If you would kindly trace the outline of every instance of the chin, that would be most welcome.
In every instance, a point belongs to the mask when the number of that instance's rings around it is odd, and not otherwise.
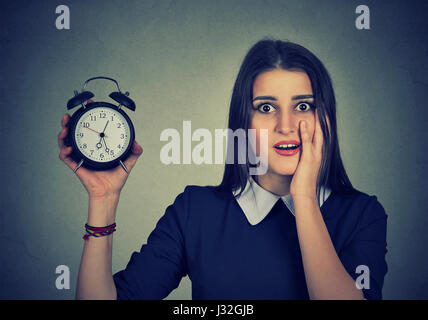
[[[268,168],[266,173],[275,175],[284,176],[291,176],[295,174],[299,161],[299,155],[291,156],[293,157],[288,157],[280,156],[275,153],[268,153]]]
[[[278,175],[294,175],[295,171],[296,171],[299,160],[298,155],[291,157],[282,157],[278,158],[278,155],[273,155],[270,159],[269,163],[269,167],[268,171]]]
[[[274,174],[279,175],[294,175],[295,171],[296,171],[297,165],[291,164],[282,164],[280,165],[274,165],[270,166],[268,171]]]

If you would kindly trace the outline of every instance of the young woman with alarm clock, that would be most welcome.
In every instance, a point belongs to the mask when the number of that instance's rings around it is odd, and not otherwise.
[[[248,52],[242,64],[235,83],[230,104],[229,129],[255,129],[257,140],[254,153],[260,156],[261,129],[267,130],[267,172],[259,175],[250,174],[251,163],[226,163],[222,182],[217,186],[188,186],[167,209],[139,252],[134,252],[126,268],[112,275],[112,232],[96,237],[89,236],[85,242],[79,273],[76,297],[80,299],[163,299],[178,286],[182,277],[188,275],[192,283],[192,299],[381,299],[384,277],[387,272],[386,255],[386,213],[377,198],[354,189],[348,178],[341,160],[337,134],[335,97],[330,77],[326,69],[316,56],[304,47],[294,43],[268,39],[259,41]],[[89,194],[89,210],[87,224],[95,229],[113,225],[120,193],[129,175],[119,166],[109,171],[91,171],[82,167],[76,173]],[[63,128],[58,136],[61,158],[73,171],[77,164],[69,156],[72,150],[64,145],[69,115],[65,114],[61,123]],[[143,151],[142,147],[134,140],[131,154],[124,163],[130,173]],[[237,141],[232,139],[233,149],[237,149]]]

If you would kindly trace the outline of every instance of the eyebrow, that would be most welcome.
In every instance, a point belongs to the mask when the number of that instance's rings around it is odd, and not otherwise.
[[[297,95],[292,97],[291,99],[294,100],[307,99],[314,98],[312,94],[308,94],[304,95]],[[277,98],[276,98],[272,96],[259,96],[255,98],[254,97],[253,101],[260,100],[270,100],[277,101]]]

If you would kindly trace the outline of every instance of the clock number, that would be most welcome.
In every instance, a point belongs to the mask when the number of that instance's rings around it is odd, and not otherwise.
[[[106,113],[100,113],[100,118],[106,118]]]
[[[94,151],[95,150],[90,150],[91,156],[93,155]]]
[[[85,149],[87,148],[87,144],[86,143],[82,145],[82,148]]]
[[[102,159],[104,158],[104,154],[102,152],[100,155],[101,160]]]
[[[78,133],[80,134],[77,136],[82,137],[85,135],[83,133]]]
[[[85,122],[84,124],[83,122],[83,127],[85,128],[89,128],[90,126],[89,122]]]
[[[121,150],[121,145],[120,144],[117,146],[119,150],[120,148]]]
[[[118,123],[117,128],[121,128],[121,123]]]
[[[112,156],[114,156],[114,151],[112,149],[110,152],[111,157]]]
[[[94,115],[93,117],[91,114],[91,121],[96,121],[96,116]]]
[[[124,135],[123,132],[120,136],[120,139],[124,139]]]

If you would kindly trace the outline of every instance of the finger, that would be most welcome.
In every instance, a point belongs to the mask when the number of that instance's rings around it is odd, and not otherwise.
[[[72,151],[72,147],[63,147],[60,152],[59,157],[70,169],[74,170],[74,169],[77,165],[77,163],[71,159],[70,155]]]
[[[64,138],[66,137],[68,129],[66,128],[61,128],[63,129],[59,132],[58,137],[58,145],[61,150],[65,145]]]
[[[68,129],[67,124],[68,123],[70,119],[70,115],[69,114],[65,114],[61,120],[61,124],[62,128],[58,135],[58,145],[60,149],[59,159],[65,163],[69,168],[73,170],[76,166],[77,164],[73,161],[69,155],[70,155],[72,151],[72,147],[70,146],[66,146],[64,140],[68,133]]]
[[[70,115],[69,114],[65,114],[61,120],[61,126],[64,128],[67,124],[70,118]]]
[[[135,165],[138,159],[141,155],[143,152],[143,148],[136,142],[138,141],[134,141],[132,147],[132,152],[130,156],[124,161],[124,164],[130,172]]]
[[[316,151],[321,152],[323,143],[323,134],[320,123],[317,109],[315,109],[315,128],[313,142]]]
[[[307,127],[307,122],[304,120],[303,120],[299,122],[300,130],[301,141],[302,149],[302,157],[306,150],[310,150],[311,145],[311,141]]]
[[[309,133],[307,127],[307,122],[304,120],[303,120],[299,122],[300,127],[300,131],[302,144],[307,144],[311,143]]]
[[[66,126],[70,118],[71,117],[67,114],[65,114],[61,120],[61,124],[62,128],[58,135],[58,145],[61,150],[65,145],[64,140],[68,133],[68,129]]]

